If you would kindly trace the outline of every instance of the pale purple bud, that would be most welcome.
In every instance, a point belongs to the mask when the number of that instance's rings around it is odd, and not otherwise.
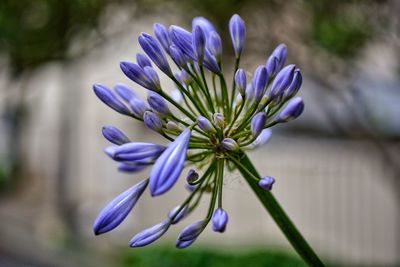
[[[169,109],[167,104],[163,97],[157,93],[150,91],[148,93],[147,100],[151,108],[155,111],[163,115],[170,115],[171,113],[170,109]]]
[[[244,70],[240,68],[236,71],[235,76],[235,84],[238,90],[242,96],[245,96],[245,92],[247,84],[246,74]]]
[[[185,206],[181,209],[181,206],[176,206],[175,208],[171,210],[168,214],[168,218],[172,219],[173,218],[174,218],[171,223],[171,224],[175,224],[182,220],[187,214],[188,208],[189,207]],[[179,209],[180,209],[179,213],[177,213]]]
[[[236,106],[240,106],[243,102],[243,98],[241,94],[239,94],[241,93],[237,94],[237,96],[235,100],[235,104]]]
[[[278,73],[273,82],[271,86],[271,90],[269,94],[270,97],[274,98],[277,96],[281,95],[291,83],[293,79],[294,73],[296,66],[292,64],[285,67]]]
[[[138,98],[139,96],[128,86],[122,83],[117,83],[114,87],[115,90],[119,96],[127,102],[134,98]]]
[[[146,111],[143,116],[144,123],[148,128],[153,130],[157,132],[162,132],[163,127],[163,123],[161,119],[154,113],[150,111]]]
[[[175,102],[180,103],[183,101],[183,97],[182,94],[179,89],[175,89],[171,91],[170,96]]]
[[[119,225],[126,217],[132,209],[146,188],[148,183],[148,179],[145,179],[119,195],[115,198],[108,204],[104,207],[96,219],[94,223],[93,228],[95,235],[98,235],[109,231],[113,229]]]
[[[176,123],[172,121],[168,121],[166,127],[169,130],[175,133],[176,134],[180,134],[182,131],[181,127]]]
[[[222,41],[219,35],[216,31],[214,31],[208,36],[207,43],[207,47],[208,49],[211,53],[213,55],[217,58],[217,62],[221,60],[222,52]]]
[[[184,248],[188,246],[193,243],[205,228],[207,224],[207,221],[198,221],[198,222],[190,224],[185,228],[183,230],[179,235],[176,241],[176,247],[179,248]]]
[[[204,57],[206,41],[206,38],[204,33],[200,26],[196,26],[193,30],[192,36],[192,40],[193,50],[195,51],[197,58],[198,64],[201,65],[202,65]]]
[[[136,64],[131,62],[124,61],[120,63],[120,67],[121,69],[128,78],[147,89],[154,91],[158,91],[159,90],[159,86],[149,77],[148,76],[145,72],[143,68]]]
[[[112,143],[117,145],[121,145],[130,142],[130,140],[122,131],[117,128],[113,126],[104,126],[102,129],[102,133],[105,138]]]
[[[173,186],[180,175],[183,169],[191,133],[190,129],[186,128],[168,147],[161,155],[156,161],[151,171],[150,176],[150,191],[152,196],[156,196],[162,194],[167,191]]]
[[[221,208],[219,208],[215,210],[212,216],[212,227],[213,231],[222,233],[225,231],[227,223],[229,218],[227,212]]]
[[[253,100],[254,98],[255,91],[253,86],[252,83],[248,83],[250,84],[247,84],[245,94],[247,100]]]
[[[285,89],[284,96],[285,100],[286,100],[296,95],[300,88],[302,84],[302,77],[301,73],[299,69],[297,69],[294,71],[294,75],[291,83],[288,87],[286,91]]]
[[[167,76],[172,76],[172,72],[164,53],[159,45],[159,44],[155,38],[150,35],[146,33],[142,33],[139,37],[138,40],[140,45],[144,51],[160,70],[164,72]]]
[[[264,177],[258,182],[259,186],[268,191],[270,191],[271,190],[274,183],[275,183],[275,179],[273,177],[269,176],[266,176]]]
[[[214,134],[217,132],[216,130],[209,120],[203,116],[199,115],[197,118],[197,122],[199,127],[205,132],[207,133]]]
[[[264,128],[267,117],[265,113],[266,112],[260,112],[253,116],[253,117],[251,121],[251,130],[253,137],[257,138],[260,135]]]
[[[219,128],[223,129],[224,127],[225,122],[224,121],[224,116],[220,113],[214,113],[213,115],[214,125],[218,128]]]
[[[122,114],[127,115],[131,114],[130,110],[128,108],[123,102],[119,100],[115,94],[107,87],[103,85],[99,84],[94,84],[93,87],[94,92],[99,99],[108,106],[115,110],[116,111]]]
[[[240,149],[239,146],[235,140],[231,138],[225,138],[221,143],[223,148],[229,151],[237,152]]]
[[[134,98],[129,101],[129,105],[131,109],[133,114],[137,117],[142,118],[144,114],[144,113],[148,108],[144,101],[143,101],[139,98]]]
[[[178,26],[172,25],[169,29],[170,37],[172,41],[172,43],[178,47],[182,52],[193,60],[197,59],[195,52],[193,49],[192,42],[192,34],[186,30]]]
[[[155,23],[153,26],[153,30],[156,37],[159,42],[165,51],[165,52],[169,53],[169,48],[171,44],[171,42],[167,28],[162,24],[158,23]]]
[[[137,53],[136,56],[136,60],[138,65],[142,68],[148,67],[152,67],[150,60],[149,60],[145,54],[141,53]]]
[[[155,241],[161,237],[168,229],[170,225],[170,221],[169,219],[165,219],[164,221],[158,224],[144,230],[135,235],[130,241],[130,246],[133,247],[141,247],[149,244]]]
[[[194,182],[199,178],[199,174],[193,169],[190,169],[188,172],[187,176],[186,177],[186,181],[189,183],[187,184],[192,184]]]
[[[304,109],[304,103],[301,97],[297,96],[289,100],[286,106],[281,110],[276,119],[276,121],[281,122],[287,122],[292,120],[296,118],[301,115]]]
[[[246,149],[254,149],[258,147],[263,145],[269,141],[272,135],[272,133],[271,129],[264,129],[261,133],[252,143],[247,146],[246,145]]]
[[[264,94],[266,90],[268,81],[268,74],[266,69],[265,66],[260,66],[256,68],[252,82],[252,86],[254,87],[254,98],[257,100],[259,100]]]
[[[195,17],[192,21],[192,29],[196,28],[197,26],[201,28],[207,38],[209,38],[209,37],[211,33],[216,31],[215,27],[213,25],[210,21],[203,17]]]
[[[231,18],[229,22],[229,26],[230,34],[234,49],[236,58],[240,57],[240,55],[243,49],[246,35],[245,23],[244,22],[239,15],[235,14]]]

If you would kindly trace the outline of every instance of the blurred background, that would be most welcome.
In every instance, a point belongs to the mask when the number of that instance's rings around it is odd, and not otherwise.
[[[0,5],[0,266],[265,266],[304,266],[269,216],[236,172],[226,178],[224,200],[226,209],[231,217],[226,234],[218,235],[207,229],[192,247],[182,251],[174,249],[174,240],[181,229],[190,222],[199,219],[204,212],[202,208],[148,248],[134,249],[126,248],[130,237],[142,229],[157,223],[188,194],[180,181],[170,193],[154,199],[145,194],[126,221],[111,233],[96,237],[92,234],[92,224],[100,209],[115,196],[147,174],[143,173],[132,175],[118,173],[114,165],[101,150],[108,144],[101,134],[101,126],[110,124],[121,128],[132,140],[164,142],[141,124],[119,115],[102,104],[92,92],[92,84],[98,82],[111,86],[124,81],[144,96],[145,92],[127,79],[119,69],[119,60],[133,60],[140,48],[136,40],[141,31],[152,32],[152,23],[177,24],[189,28],[193,16],[205,16],[214,23],[224,40],[224,65],[232,64],[232,52],[227,25],[231,15],[238,12],[246,22],[248,35],[242,65],[250,71],[264,62],[276,45],[283,42],[289,46],[288,62],[297,64],[302,70],[304,81],[301,93],[307,105],[304,114],[296,121],[274,128],[272,141],[250,154],[260,172],[278,178],[273,192],[306,238],[325,261],[334,266],[400,266],[400,19],[400,0],[323,0],[297,1],[225,0],[180,1],[140,0],[136,1],[76,0],[43,0],[27,1],[1,0]]]

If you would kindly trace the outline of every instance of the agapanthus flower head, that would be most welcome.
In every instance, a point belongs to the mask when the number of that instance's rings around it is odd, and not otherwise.
[[[158,133],[170,142],[165,145],[132,141],[120,130],[112,126],[103,127],[103,136],[113,144],[105,149],[106,154],[116,161],[118,170],[136,175],[145,168],[151,168],[149,178],[120,195],[102,211],[94,227],[96,234],[109,231],[121,223],[148,185],[151,197],[156,197],[165,193],[173,187],[181,176],[186,178],[185,187],[189,196],[179,205],[171,209],[161,222],[136,234],[129,243],[133,247],[144,246],[157,240],[171,227],[190,215],[204,195],[211,194],[208,212],[203,219],[186,227],[179,235],[176,242],[178,248],[187,247],[195,241],[211,221],[214,232],[225,232],[229,214],[224,210],[222,196],[225,174],[236,169],[241,170],[240,160],[244,157],[245,151],[259,147],[267,142],[271,136],[271,127],[278,123],[286,122],[298,117],[304,109],[303,100],[296,95],[302,84],[302,76],[299,68],[292,64],[284,66],[287,54],[287,45],[279,45],[272,53],[264,65],[258,66],[251,76],[241,64],[240,60],[245,41],[246,31],[244,21],[237,15],[233,15],[229,22],[229,29],[234,51],[235,66],[229,76],[233,79],[232,86],[228,86],[222,66],[222,39],[210,21],[200,16],[192,20],[192,32],[178,26],[165,26],[156,22],[153,27],[155,37],[143,32],[139,37],[139,42],[144,52],[136,55],[136,62],[121,61],[120,66],[122,71],[132,81],[148,90],[147,104],[127,85],[117,84],[114,91],[98,83],[93,86],[96,95],[107,105],[118,112],[143,122],[146,127]],[[271,190],[275,179],[269,176],[263,178],[251,177],[264,189]],[[156,70],[152,65],[156,66],[174,83],[174,87],[166,89]]]

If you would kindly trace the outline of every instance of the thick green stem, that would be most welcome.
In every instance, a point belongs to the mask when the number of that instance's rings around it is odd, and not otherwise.
[[[245,153],[243,153],[240,157],[239,161],[233,161],[259,199],[277,224],[293,247],[308,265],[315,267],[325,266],[324,264],[306,241],[277,201],[271,192],[266,191],[259,186],[256,180],[251,177],[250,173],[254,176],[262,178],[261,177]]]

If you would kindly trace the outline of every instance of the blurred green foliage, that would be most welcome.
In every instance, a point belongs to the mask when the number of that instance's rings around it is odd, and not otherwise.
[[[311,34],[310,38],[327,51],[343,58],[351,58],[357,55],[357,51],[361,48],[372,35],[373,31],[372,25],[369,23],[370,19],[368,9],[362,7],[366,5],[371,4],[378,1],[364,1],[364,3],[354,0],[339,0],[335,1],[325,0],[311,0],[307,1],[309,9],[312,15]]]
[[[106,5],[107,0],[37,0],[33,1],[27,0],[2,0],[0,3],[0,50],[9,55],[11,68],[14,75],[18,75],[27,69],[31,69],[49,60],[64,59],[66,55],[66,51],[71,40],[76,32],[96,27],[97,20],[102,10]]]
[[[307,265],[300,259],[290,255],[284,252],[258,249],[242,251],[243,250],[226,251],[222,251],[218,249],[201,248],[197,247],[191,247],[184,250],[179,250],[173,247],[147,247],[134,250],[130,249],[122,254],[121,259],[120,267],[185,267],[220,267],[224,266],[235,267],[242,267],[246,266],[257,267],[302,267]]]

